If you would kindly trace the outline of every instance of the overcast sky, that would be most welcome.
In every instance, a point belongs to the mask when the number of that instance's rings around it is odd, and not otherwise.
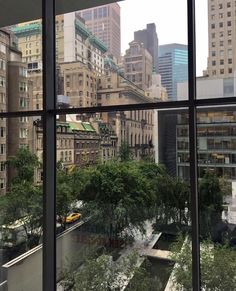
[[[133,32],[145,28],[147,23],[155,22],[160,45],[161,44],[176,43],[187,44],[187,0],[126,0],[119,3],[121,7],[121,40],[122,52],[123,54],[128,47],[128,43],[133,40]],[[202,75],[202,70],[206,69],[207,65],[208,45],[208,34],[207,11],[207,0],[196,0],[197,20],[197,74],[198,76]]]

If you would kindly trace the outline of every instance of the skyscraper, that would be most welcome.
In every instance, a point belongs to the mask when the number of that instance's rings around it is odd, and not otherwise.
[[[141,30],[137,31],[134,32],[134,41],[136,42],[143,43],[144,48],[148,50],[148,52],[152,55],[153,61],[153,67],[154,65],[156,72],[158,69],[158,39],[156,30],[156,26],[154,23],[150,23],[149,25],[148,23],[146,29]]]
[[[86,25],[93,34],[95,35],[103,42],[108,46],[109,52],[113,55],[119,60],[121,53],[121,43],[120,20],[120,7],[118,3],[114,3],[105,5],[92,8],[76,12],[85,20]]]
[[[208,49],[208,67],[207,74],[211,77],[227,77],[232,76],[236,68],[236,41],[235,37],[236,21],[236,16],[235,11],[236,5],[235,1],[231,0],[224,1],[222,0],[208,0]]]
[[[168,98],[172,100],[177,100],[177,83],[182,82],[188,80],[188,49],[186,45],[174,43],[172,44],[163,45],[159,46],[158,69],[158,71],[162,78],[162,84],[167,90]]]
[[[134,41],[132,41],[129,45],[129,49],[127,49],[124,58],[125,76],[132,82],[141,89],[146,90],[151,86],[152,82],[152,67],[153,63],[151,54],[149,53],[147,49],[144,48],[144,45]]]

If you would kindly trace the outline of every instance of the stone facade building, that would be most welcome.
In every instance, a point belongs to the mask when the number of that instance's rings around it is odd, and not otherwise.
[[[117,142],[117,151],[119,151],[122,141],[127,142],[134,152],[137,159],[138,159],[147,154],[153,155],[152,143],[153,139],[153,110],[138,110],[136,111],[113,112],[107,113],[102,113],[101,118],[104,122],[109,123],[112,127],[118,139]],[[144,91],[140,89],[134,84],[117,73],[115,72],[110,72],[110,74],[100,77],[98,84],[98,105],[110,105],[133,104],[148,102],[153,102],[153,99],[145,95]]]
[[[81,63],[75,62],[69,62],[61,64],[61,73],[63,76],[63,83],[64,91],[65,95],[69,97],[69,103],[71,107],[88,107],[97,105],[97,74],[93,70],[89,70],[87,66]]]
[[[145,90],[150,87],[152,83],[153,60],[151,54],[147,51],[149,50],[145,49],[144,45],[134,41],[132,41],[129,45],[129,49],[126,50],[126,53],[124,57],[124,61],[125,75],[127,78],[141,89]]]
[[[0,30],[0,112],[11,111],[24,111],[32,109],[32,84],[27,77],[27,66],[22,61],[22,55],[20,51],[15,48],[14,38],[11,33],[5,30]],[[10,181],[14,175],[14,171],[9,166],[6,170],[5,162],[11,156],[16,154],[17,150],[21,147],[27,147],[32,148],[32,138],[31,134],[32,118],[28,117],[15,118],[0,119],[0,194],[4,194]]]
[[[56,39],[58,84],[65,82],[63,90],[58,89],[58,94],[66,93],[70,91],[72,103],[71,106],[81,106],[86,107],[91,106],[95,106],[96,88],[96,76],[104,73],[104,55],[107,50],[106,45],[88,30],[83,21],[75,12],[68,14],[57,16],[56,21]],[[43,90],[42,79],[43,75],[42,64],[42,27],[41,20],[20,24],[12,28],[12,30],[16,36],[18,48],[22,53],[23,61],[27,62],[28,70],[28,77],[33,83],[33,109],[36,110],[42,109],[42,102]],[[92,88],[89,80],[89,86],[86,86],[87,82],[78,87],[80,88],[68,88],[67,83],[75,83],[71,80],[67,81],[68,78],[64,76],[65,70],[71,70],[70,75],[74,74],[73,78],[78,78],[78,73],[82,72],[90,75],[89,78],[93,78]],[[81,102],[81,97],[87,97],[83,99]]]
[[[236,23],[236,16],[235,11],[236,5],[235,1],[231,0],[224,1],[214,0],[208,0],[208,63],[208,68],[205,74],[213,78],[232,77],[234,72],[236,69],[236,41],[235,37]]]

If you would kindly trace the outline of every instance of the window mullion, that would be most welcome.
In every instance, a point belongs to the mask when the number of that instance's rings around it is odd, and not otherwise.
[[[43,231],[43,291],[51,291],[56,290],[56,208],[55,204],[56,196],[56,175],[55,171],[56,165],[56,115],[53,113],[56,107],[56,78],[55,41],[55,0],[43,0],[43,55],[43,140],[44,146],[43,148],[44,152],[43,159],[44,177],[43,181],[44,193],[43,207],[44,211]]]
[[[192,228],[192,283],[194,291],[200,291],[200,253],[199,230],[199,217],[198,196],[198,192],[197,149],[197,120],[196,97],[196,45],[195,22],[195,0],[188,0],[188,64],[189,86],[189,135],[190,167],[190,177],[191,199],[191,206]]]

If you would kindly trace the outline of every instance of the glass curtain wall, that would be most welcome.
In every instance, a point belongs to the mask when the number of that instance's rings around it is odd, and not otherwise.
[[[48,0],[34,1],[24,0],[20,5],[18,1],[7,1],[2,7],[0,13],[0,118],[0,249],[1,277],[0,288],[11,291],[96,290],[202,290],[234,290],[235,286],[235,161],[235,140],[234,51],[235,1],[212,0],[198,1],[191,0],[179,1],[137,1],[131,0],[116,2],[107,0],[87,1]],[[201,32],[206,31],[208,22],[208,36]]]

